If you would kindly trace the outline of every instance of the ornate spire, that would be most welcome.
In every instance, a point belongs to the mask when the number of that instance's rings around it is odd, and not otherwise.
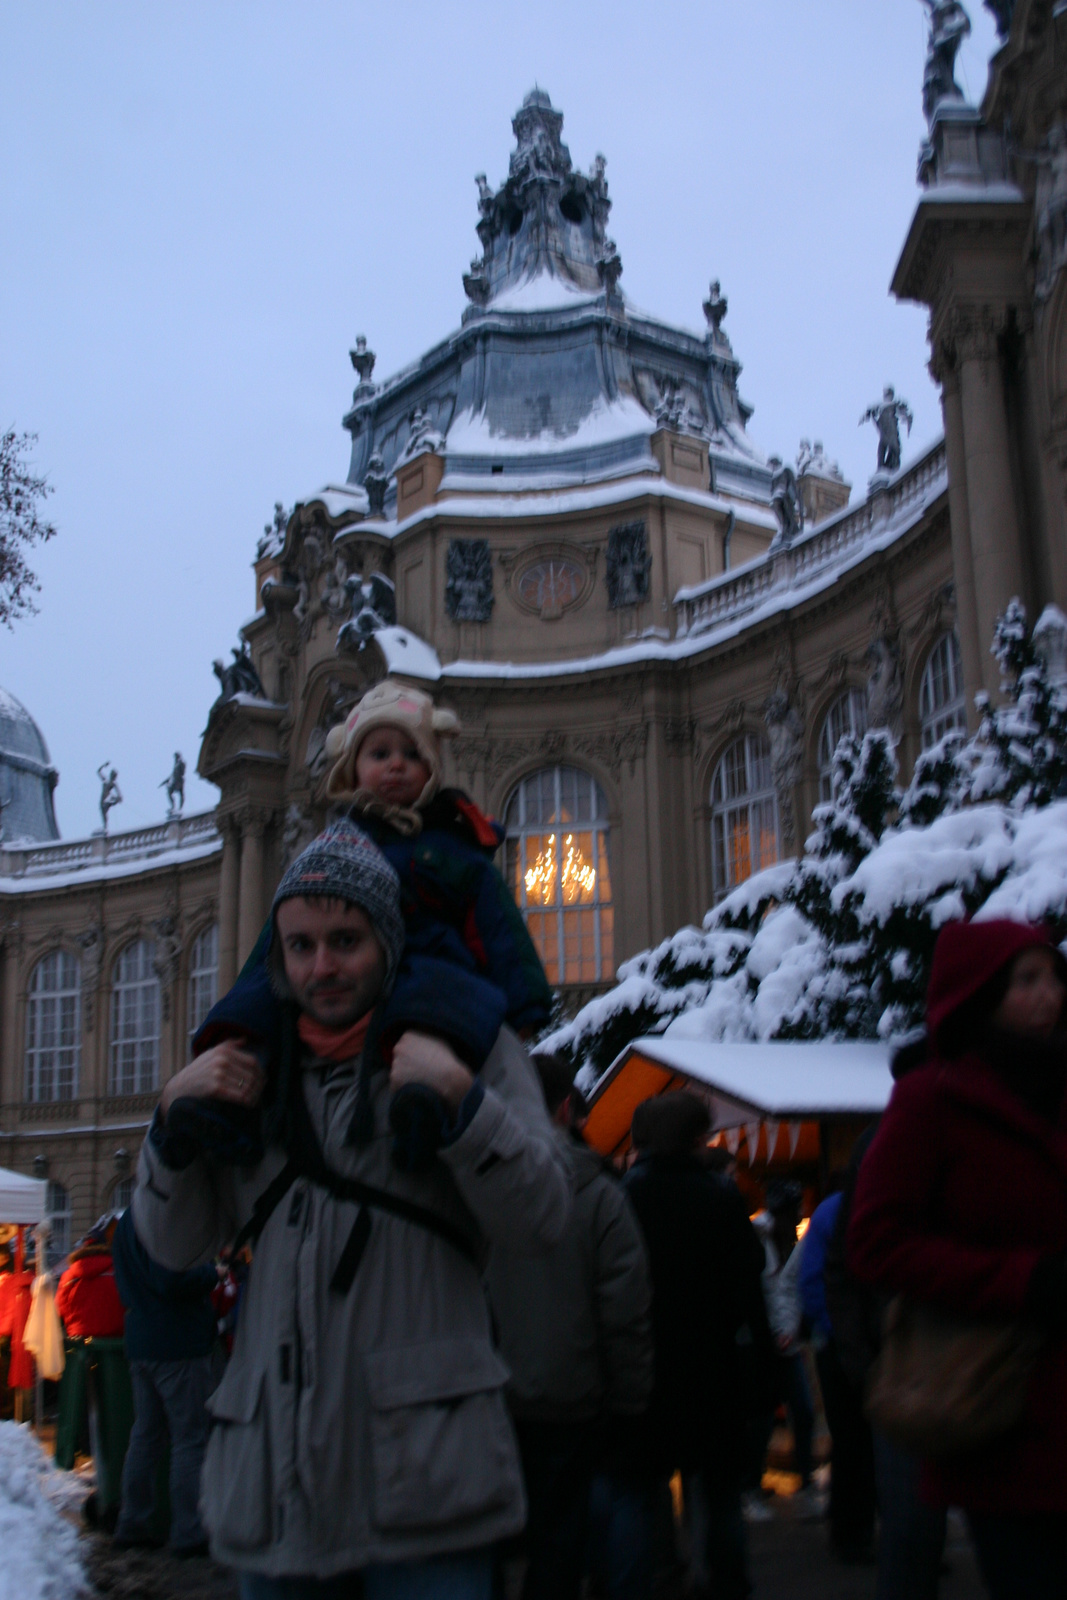
[[[478,231],[484,252],[464,275],[464,288],[473,305],[468,316],[490,305],[501,293],[542,274],[551,274],[581,293],[614,295],[623,264],[605,230],[610,210],[603,155],[598,154],[588,175],[574,169],[569,151],[561,138],[563,118],[545,91],[537,87],[528,94],[512,121],[516,142],[505,183],[494,193],[483,173],[477,175],[479,216]]]

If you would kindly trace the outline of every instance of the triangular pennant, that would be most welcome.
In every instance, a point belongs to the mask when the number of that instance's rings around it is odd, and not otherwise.
[[[757,1154],[761,1124],[757,1119],[744,1125],[747,1144],[748,1163],[750,1167],[754,1164]]]
[[[792,1160],[795,1155],[801,1133],[801,1123],[792,1121],[788,1124],[789,1138],[789,1159]]]
[[[775,1148],[777,1143],[780,1124],[777,1119],[767,1119],[765,1125],[767,1142],[766,1159],[768,1164],[773,1160]]]
[[[736,1126],[723,1130],[726,1146],[731,1156],[736,1158],[740,1141],[740,1128]]]

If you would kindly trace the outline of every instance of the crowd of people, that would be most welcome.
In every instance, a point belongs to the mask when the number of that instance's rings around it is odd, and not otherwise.
[[[754,1219],[697,1094],[674,1089],[636,1107],[624,1171],[601,1159],[582,1138],[587,1108],[566,1061],[526,1047],[548,1016],[550,993],[528,933],[491,861],[500,834],[461,794],[438,787],[444,715],[419,691],[381,684],[329,738],[329,795],[344,811],[284,872],[257,950],[200,1031],[195,1059],[167,1084],[141,1153],[135,1197],[108,1241],[113,1280],[87,1247],[59,1286],[70,1334],[89,1302],[122,1301],[136,1409],[115,1536],[123,1544],[158,1542],[153,1488],[162,1447],[170,1440],[170,1540],[177,1553],[210,1552],[238,1572],[242,1600],[487,1600],[504,1595],[645,1600],[672,1574],[680,1593],[736,1600],[752,1592],[747,1547],[752,1521],[767,1514],[763,1472],[775,1417],[789,1419],[798,1510],[822,1515],[812,1452],[816,1414],[824,1414],[833,1443],[827,1533],[837,1559],[877,1565],[878,1600],[937,1596],[948,1506],[963,1507],[992,1600],[1067,1594],[1067,1129],[1063,1024],[1067,965],[1047,930],[998,921],[947,925],[935,949],[926,1031],[896,1052],[894,1097],[801,1230],[805,1190],[787,1178],[771,1181]]]

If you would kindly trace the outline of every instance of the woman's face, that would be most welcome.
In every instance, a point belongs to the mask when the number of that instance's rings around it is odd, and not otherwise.
[[[992,1020],[1002,1031],[1031,1038],[1047,1038],[1058,1025],[1064,1006],[1065,991],[1055,953],[1049,948],[1036,947],[1022,952],[1013,962],[1007,991],[993,1014]]]

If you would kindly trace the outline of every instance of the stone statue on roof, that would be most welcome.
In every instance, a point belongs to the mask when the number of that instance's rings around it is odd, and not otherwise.
[[[803,530],[803,508],[797,484],[796,473],[777,456],[770,458],[769,465],[772,471],[771,488],[771,503],[779,524],[779,532],[776,541],[788,546]]]
[[[970,18],[960,0],[922,0],[929,13],[928,55],[924,75],[923,104],[928,123],[932,122],[935,109],[944,100],[962,101],[964,96],[955,79],[955,64],[957,55],[963,41],[971,32]]]
[[[868,421],[874,422],[879,434],[877,471],[893,473],[901,469],[902,449],[899,424],[901,419],[905,421],[909,435],[913,424],[913,415],[906,401],[896,398],[893,386],[885,386],[882,401],[868,407],[858,423],[861,427]]]
[[[107,832],[109,811],[124,800],[117,783],[117,770],[106,761],[96,770],[102,786],[99,802],[104,834]]]
[[[245,642],[241,648],[232,649],[233,662],[225,665],[221,659],[214,660],[213,670],[221,685],[220,699],[230,699],[243,692],[261,700],[267,698]]]
[[[174,753],[174,763],[170,774],[158,785],[165,789],[168,802],[168,817],[173,817],[182,811],[184,805],[186,764],[180,752]]]

